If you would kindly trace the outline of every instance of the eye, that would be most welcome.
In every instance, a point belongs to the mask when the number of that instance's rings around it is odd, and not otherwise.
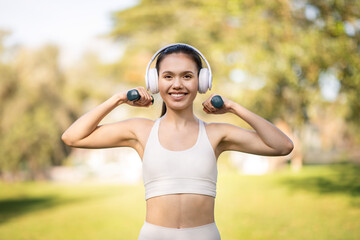
[[[184,75],[184,78],[187,79],[191,79],[192,77],[192,75],[188,74]]]
[[[162,78],[169,79],[173,78],[172,77],[171,75],[166,75]]]

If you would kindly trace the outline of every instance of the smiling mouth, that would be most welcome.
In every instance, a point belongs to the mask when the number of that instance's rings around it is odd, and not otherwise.
[[[181,97],[187,95],[187,93],[168,93],[172,96],[175,97]]]

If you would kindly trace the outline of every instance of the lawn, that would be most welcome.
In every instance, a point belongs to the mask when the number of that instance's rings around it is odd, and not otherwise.
[[[345,164],[322,166],[305,166],[301,172],[297,174],[284,170],[278,173],[261,176],[247,176],[239,174],[227,164],[219,165],[218,187],[215,211],[215,218],[223,240],[234,240],[238,239],[255,240],[282,240],[286,239],[297,240],[345,240],[360,239],[360,168],[353,165]],[[144,189],[141,183],[134,185],[113,185],[83,184],[63,185],[43,182],[10,184],[0,183],[0,240],[61,240],[65,239],[84,240],[101,240],[136,239],[145,217],[145,210]]]

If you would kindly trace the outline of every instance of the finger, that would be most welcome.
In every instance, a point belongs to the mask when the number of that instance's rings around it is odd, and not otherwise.
[[[152,104],[153,98],[150,93],[145,90],[146,92],[147,102]]]
[[[205,105],[208,110],[212,112],[216,111],[216,109],[211,103],[210,98],[206,103]]]
[[[215,109],[213,105],[211,104],[211,100],[214,95],[215,94],[211,94],[209,98],[203,103],[203,106],[206,106],[209,110],[214,111]]]
[[[210,106],[207,104],[205,104],[204,108],[206,109],[208,113],[211,113],[212,111],[212,109],[208,107]]]
[[[147,94],[146,90],[142,87],[140,87],[139,90],[141,97],[139,100],[139,104],[144,105],[146,105],[147,101]]]
[[[203,110],[204,111],[208,114],[210,113],[209,110],[204,107]]]
[[[145,88],[142,88],[144,96],[144,102],[147,104],[152,101],[152,97],[147,91]]]
[[[148,105],[152,105],[153,98],[150,93],[148,93],[144,88],[145,99],[145,103]]]
[[[139,87],[139,91],[141,95],[141,98],[138,103],[142,106],[146,106],[147,107],[153,104],[153,97],[149,94],[151,93],[148,93],[146,89],[142,87]]]
[[[144,96],[143,91],[141,87],[138,87],[137,89],[139,93],[140,97],[137,101],[139,103],[141,103],[143,100],[144,97],[143,94]]]

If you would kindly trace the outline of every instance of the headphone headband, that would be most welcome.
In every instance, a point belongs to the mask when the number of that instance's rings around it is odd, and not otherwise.
[[[157,51],[153,56],[147,66],[146,70],[145,79],[147,87],[148,89],[149,75],[149,70],[152,63],[159,54],[166,49],[173,46],[179,45],[188,47],[194,50],[203,60],[206,64],[209,72],[209,83],[213,82],[212,81],[212,73],[211,68],[208,62],[201,52],[194,47],[190,45],[183,43],[175,43],[166,46]],[[210,90],[211,88],[211,83],[209,88]]]

